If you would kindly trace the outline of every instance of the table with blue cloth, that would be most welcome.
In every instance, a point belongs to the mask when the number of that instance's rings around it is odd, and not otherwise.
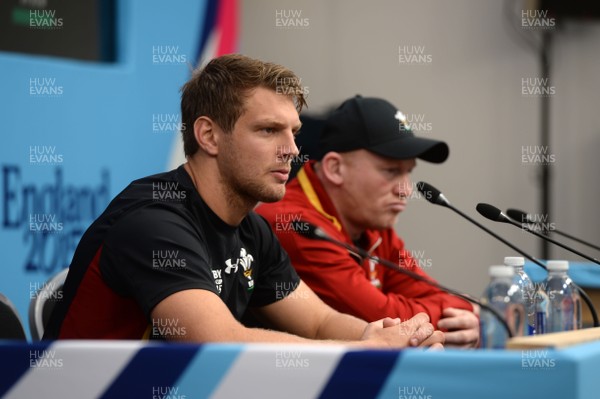
[[[390,350],[359,350],[338,346],[253,344],[218,344],[192,345],[128,341],[63,341],[29,343],[10,341],[0,341],[0,398],[125,398],[180,399],[203,398],[384,398],[412,399],[493,398],[571,398],[600,398],[597,373],[600,368],[600,342],[587,343],[560,350],[467,350],[425,351],[420,349]]]

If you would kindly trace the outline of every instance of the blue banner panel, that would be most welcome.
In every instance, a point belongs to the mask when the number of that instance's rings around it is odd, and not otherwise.
[[[147,347],[140,350],[103,394],[102,398],[129,397],[173,397],[192,397],[190,392],[186,394],[179,391],[179,387],[174,384],[185,370],[200,348],[198,346],[174,344],[154,347]]]
[[[372,398],[376,396],[391,372],[402,352],[382,351],[362,351],[360,352],[350,352],[345,354],[338,365],[327,384],[321,393],[320,398],[349,398],[353,397],[362,398]]]

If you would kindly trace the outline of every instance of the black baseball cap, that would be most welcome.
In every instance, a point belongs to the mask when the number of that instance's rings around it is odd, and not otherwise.
[[[434,163],[443,163],[449,155],[449,146],[444,142],[415,136],[406,121],[405,115],[385,99],[364,97],[357,95],[341,104],[327,119],[321,134],[319,145],[321,158],[329,151],[344,152],[360,149],[364,149],[385,157],[396,159],[404,159],[417,158]]]

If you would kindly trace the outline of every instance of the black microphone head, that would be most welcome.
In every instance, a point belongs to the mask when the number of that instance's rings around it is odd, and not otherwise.
[[[489,204],[484,203],[480,203],[476,205],[476,210],[483,216],[493,221],[502,222],[508,222],[508,218],[501,212],[501,210]]]
[[[416,184],[417,190],[423,195],[426,200],[434,204],[445,206],[450,206],[449,202],[441,192],[437,189],[431,185],[425,182],[421,181]]]
[[[521,210],[510,208],[512,209],[507,209],[506,213],[508,217],[520,223],[533,223],[527,213]]]
[[[304,236],[311,239],[317,239],[326,240],[330,237],[320,228],[308,222],[304,221],[300,221],[295,223],[293,228],[295,232]]]

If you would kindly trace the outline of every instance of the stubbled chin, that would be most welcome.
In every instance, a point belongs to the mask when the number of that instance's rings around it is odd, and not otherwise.
[[[261,202],[267,203],[271,203],[279,201],[284,198],[285,192],[285,186],[284,186],[279,190],[274,190],[270,193],[266,193],[263,198],[260,199]]]

